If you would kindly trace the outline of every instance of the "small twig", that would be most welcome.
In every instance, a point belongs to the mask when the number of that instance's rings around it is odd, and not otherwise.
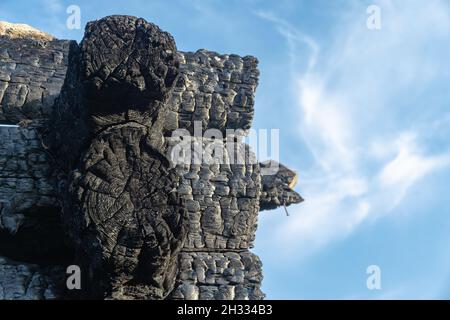
[[[288,212],[287,208],[284,202],[283,201],[283,206],[285,210],[286,214],[286,216],[290,216]]]

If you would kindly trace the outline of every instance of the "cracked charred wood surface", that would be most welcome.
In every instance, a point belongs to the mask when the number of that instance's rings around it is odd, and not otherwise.
[[[257,59],[251,56],[223,55],[210,51],[178,52],[172,36],[145,20],[127,16],[111,16],[88,24],[83,40],[79,45],[72,41],[0,38],[0,122],[6,126],[1,128],[0,163],[0,236],[0,248],[0,265],[9,275],[0,276],[0,287],[4,288],[4,299],[51,299],[72,297],[63,289],[66,265],[80,264],[84,281],[80,295],[86,298],[133,299],[261,299],[262,265],[258,257],[248,251],[253,247],[259,211],[298,203],[303,200],[293,189],[297,179],[296,173],[274,162],[260,164],[248,146],[238,141],[235,148],[244,151],[243,163],[228,162],[232,156],[225,147],[225,163],[189,163],[174,165],[169,160],[170,150],[180,142],[171,136],[174,130],[182,129],[191,135],[195,133],[197,120],[202,134],[207,129],[215,129],[227,146],[227,130],[234,129],[243,134],[250,129],[254,112],[254,96],[258,81]],[[196,135],[190,143],[209,149],[212,145],[211,139]],[[279,171],[264,175],[274,165]]]
[[[23,38],[12,30],[8,35],[0,37],[0,299],[50,299],[61,298],[63,294],[65,270],[61,265],[71,261],[71,249],[65,245],[55,187],[56,183],[51,160],[40,142],[40,130],[46,126],[46,122],[52,111],[55,98],[59,95],[66,74],[68,59],[68,51],[71,41],[46,39],[41,37]],[[17,36],[11,38],[11,32]]]
[[[178,73],[178,64],[174,56],[176,48],[173,38],[154,25],[133,17],[113,16],[88,24],[81,46],[71,50],[69,74],[55,109],[49,143],[67,171],[66,183],[60,191],[63,196],[63,220],[77,252],[77,259],[86,271],[85,281],[92,290],[84,293],[92,297],[122,299],[163,299],[172,291],[177,273],[177,255],[183,245],[186,232],[184,221],[184,211],[176,192],[179,177],[169,167],[169,162],[165,157],[163,131],[165,109]],[[66,143],[67,135],[74,137]]]
[[[52,112],[55,98],[59,95],[66,74],[68,51],[70,41],[57,40],[49,41],[29,39],[13,39],[5,36],[0,38],[0,173],[0,232],[16,233],[26,221],[26,216],[23,212],[37,211],[41,208],[56,206],[56,197],[55,182],[50,161],[45,151],[41,146],[38,129],[45,126],[46,121]]]

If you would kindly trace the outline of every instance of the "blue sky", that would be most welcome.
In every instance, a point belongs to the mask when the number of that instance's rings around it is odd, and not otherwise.
[[[255,0],[199,1],[125,1],[1,0],[0,5],[0,20],[26,23],[59,37],[80,40],[84,30],[68,30],[65,26],[67,5],[76,4],[81,8],[82,24],[109,14],[128,14],[141,16],[173,34],[180,50],[190,51],[205,48],[223,53],[251,54],[259,57],[261,76],[256,102],[255,128],[280,128],[281,161],[300,172],[298,190],[306,199],[305,203],[289,208],[289,218],[280,210],[261,213],[255,251],[263,260],[265,278],[263,288],[269,299],[407,299],[450,299],[450,207],[448,203],[450,152],[450,92],[447,88],[450,78],[450,2],[443,0],[299,1],[293,0],[261,1]],[[381,30],[368,30],[366,8],[373,3],[381,8]],[[366,269],[370,264],[381,267],[381,290],[368,290]]]

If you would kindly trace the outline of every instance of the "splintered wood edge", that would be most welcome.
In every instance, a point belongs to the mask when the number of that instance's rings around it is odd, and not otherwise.
[[[297,172],[293,172],[294,174],[294,175],[288,186],[289,186],[290,189],[295,189],[293,188],[297,185],[298,179],[298,174]]]

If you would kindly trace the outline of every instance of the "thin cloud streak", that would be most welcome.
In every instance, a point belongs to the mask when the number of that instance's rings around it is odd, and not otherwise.
[[[285,256],[304,257],[333,242],[349,235],[364,221],[373,221],[393,211],[402,204],[410,189],[431,173],[446,168],[450,165],[450,150],[438,154],[427,152],[420,139],[424,133],[418,128],[411,130],[406,124],[400,123],[395,131],[383,127],[383,122],[395,108],[394,102],[402,99],[403,90],[422,86],[440,76],[423,47],[427,45],[430,31],[437,37],[446,35],[448,30],[448,8],[442,1],[435,1],[416,10],[417,2],[411,2],[405,7],[394,6],[391,1],[384,1],[382,7],[385,23],[386,31],[381,30],[379,34],[371,34],[365,27],[365,10],[357,6],[353,15],[355,19],[336,36],[336,44],[327,52],[321,52],[316,41],[288,23],[270,13],[258,11],[257,16],[272,22],[286,41],[293,68],[292,77],[298,95],[295,99],[299,113],[300,133],[315,161],[314,167],[301,169],[310,183],[302,183],[303,195],[307,201],[296,209],[287,222],[279,224],[274,234],[279,247],[283,247]],[[306,68],[298,59],[305,50],[310,53]],[[375,142],[380,140],[394,142],[381,144],[374,148]],[[370,98],[361,106],[364,95]],[[415,108],[422,106],[411,106],[411,111]],[[428,130],[432,124],[424,126]],[[412,21],[417,24],[410,27]],[[368,114],[364,114],[364,106]]]

